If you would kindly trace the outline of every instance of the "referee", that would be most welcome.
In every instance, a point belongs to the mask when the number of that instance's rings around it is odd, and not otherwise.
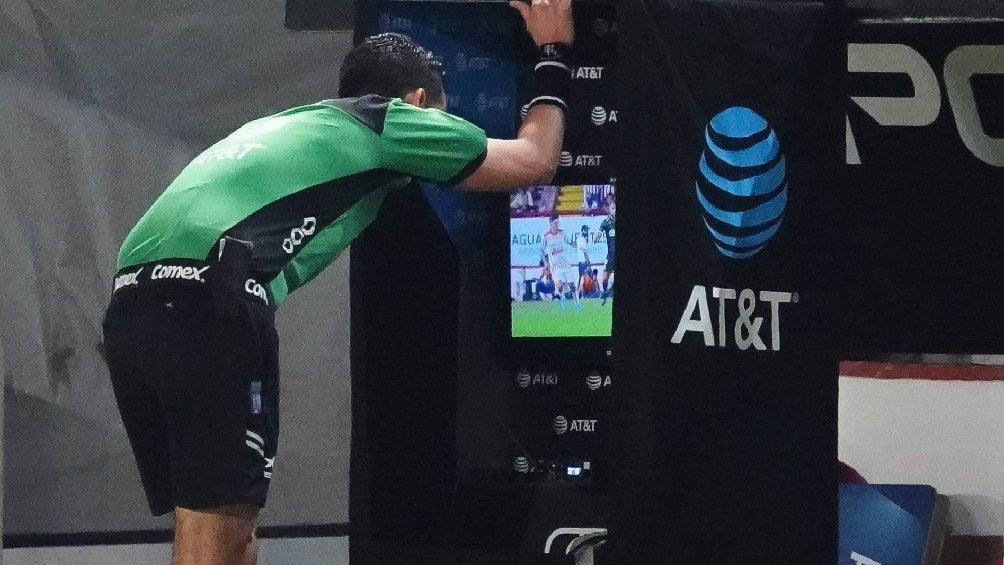
[[[432,55],[403,35],[383,34],[369,38],[347,54],[341,69],[338,98],[298,107],[250,122],[204,151],[185,167],[130,231],[120,251],[112,295],[103,324],[107,360],[116,400],[131,443],[150,510],[155,516],[174,511],[174,564],[244,564],[257,562],[255,527],[273,472],[278,436],[278,344],[273,313],[286,297],[325,269],[375,217],[385,196],[419,178],[473,190],[504,190],[549,182],[555,171],[562,140],[570,71],[561,59],[573,40],[570,0],[513,1],[542,56],[535,69],[535,98],[515,140],[488,139],[479,127],[446,113],[441,68]]]

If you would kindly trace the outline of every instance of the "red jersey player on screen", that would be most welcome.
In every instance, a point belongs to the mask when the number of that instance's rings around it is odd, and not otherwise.
[[[550,217],[550,229],[542,235],[542,250],[556,285],[556,290],[559,296],[561,309],[566,308],[565,288],[566,284],[574,294],[576,309],[580,309],[581,305],[578,294],[575,292],[578,279],[578,269],[573,237],[560,228],[558,215],[553,213]]]

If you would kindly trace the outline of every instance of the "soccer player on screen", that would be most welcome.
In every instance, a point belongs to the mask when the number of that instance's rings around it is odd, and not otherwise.
[[[560,228],[558,215],[553,213],[550,217],[550,229],[542,235],[542,244],[543,252],[556,285],[556,290],[559,296],[561,309],[566,307],[565,290],[566,284],[574,293],[576,309],[582,308],[576,288],[576,282],[578,278],[578,271],[572,260],[574,242],[572,236]]]
[[[616,208],[615,201],[611,201],[608,207],[608,217],[602,222],[597,235],[594,241],[598,242],[601,234],[605,237],[608,251],[606,263],[604,268],[602,284],[603,290],[601,296],[602,300],[601,305],[604,305],[612,292],[613,284],[611,280],[615,269],[615,220]]]
[[[591,265],[587,249],[589,238],[589,227],[586,225],[582,225],[579,236],[576,240],[576,248],[578,256],[578,268],[579,276],[576,289],[576,301],[579,302],[579,298],[583,295],[586,281],[589,278]]]

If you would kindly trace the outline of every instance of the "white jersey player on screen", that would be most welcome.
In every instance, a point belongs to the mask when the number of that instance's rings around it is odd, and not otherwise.
[[[556,285],[556,291],[559,297],[562,310],[566,307],[565,288],[567,284],[574,295],[576,309],[582,308],[576,287],[579,276],[578,272],[577,253],[573,236],[567,233],[559,227],[559,218],[558,214],[551,214],[550,219],[550,229],[542,235],[542,251]]]

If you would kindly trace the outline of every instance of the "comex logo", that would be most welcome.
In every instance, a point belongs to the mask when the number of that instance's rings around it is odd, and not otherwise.
[[[559,415],[554,418],[553,423],[553,429],[557,435],[562,435],[567,432],[568,428],[568,420],[563,416]]]
[[[264,301],[267,306],[269,304],[266,292],[263,286],[254,279],[247,279],[245,285],[245,291],[259,298]]]
[[[301,227],[295,228],[290,232],[290,236],[284,239],[282,246],[284,251],[288,254],[292,254],[297,246],[302,244],[303,240],[307,237],[313,235],[316,229],[317,221],[315,217],[307,217],[303,219]]]
[[[749,108],[734,106],[714,116],[705,130],[705,149],[700,158],[696,189],[697,197],[704,211],[704,221],[720,252],[729,258],[742,259],[750,257],[762,250],[779,229],[787,202],[788,189],[785,159],[781,152],[776,134],[764,118]]]
[[[190,266],[166,265],[157,264],[154,268],[150,275],[151,280],[162,279],[172,279],[193,280],[202,283],[206,282],[202,276],[209,268],[208,266],[199,268]]]
[[[138,278],[144,268],[141,268],[135,272],[124,274],[119,276],[114,279],[114,288],[113,292],[118,290],[126,286],[134,285],[138,285]]]
[[[515,458],[513,465],[514,470],[519,473],[527,473],[529,470],[529,463],[528,458],[521,456]]]
[[[525,371],[522,371],[516,375],[516,379],[517,385],[521,388],[526,388],[530,386],[531,382],[531,376],[529,372]]]

